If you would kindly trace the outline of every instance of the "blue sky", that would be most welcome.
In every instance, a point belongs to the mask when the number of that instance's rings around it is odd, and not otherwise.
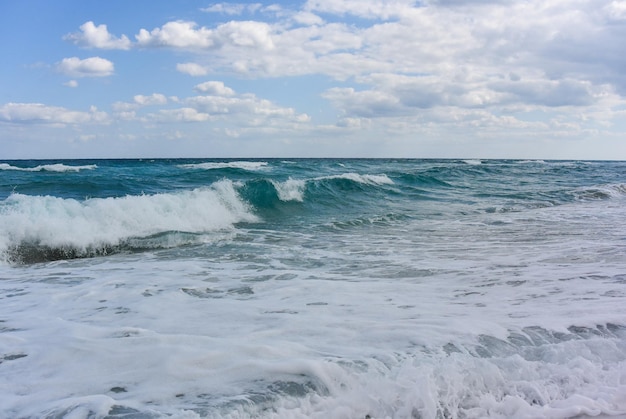
[[[590,159],[626,159],[626,0],[313,0],[297,2],[217,2],[190,0],[81,1],[77,0],[0,0],[0,50],[4,55],[0,71],[0,158],[223,157],[424,157]]]

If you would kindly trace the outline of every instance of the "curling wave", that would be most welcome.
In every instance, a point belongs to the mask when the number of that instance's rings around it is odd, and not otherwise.
[[[205,188],[182,192],[107,198],[95,198],[82,201],[48,196],[29,196],[15,193],[9,196],[0,206],[0,231],[4,232],[0,240],[0,252],[5,260],[22,263],[100,255],[117,252],[127,249],[168,247],[187,243],[198,235],[234,228],[239,222],[255,222],[257,218],[238,194],[232,182],[224,180]]]

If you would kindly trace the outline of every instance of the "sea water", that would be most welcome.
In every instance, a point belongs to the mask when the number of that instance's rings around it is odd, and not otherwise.
[[[352,160],[348,159],[179,160],[0,161],[0,418],[547,418],[624,417],[626,413],[626,162],[472,160]]]

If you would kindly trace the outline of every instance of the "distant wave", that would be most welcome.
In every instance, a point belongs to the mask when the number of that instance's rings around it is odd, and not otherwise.
[[[93,170],[97,168],[97,165],[70,166],[63,164],[55,164],[41,165],[34,167],[19,167],[10,165],[6,163],[0,163],[0,170],[11,170],[16,171],[37,172],[41,171],[56,172],[77,172],[81,170]]]
[[[350,180],[355,182],[364,184],[369,185],[391,185],[395,183],[388,176],[384,174],[378,175],[373,175],[365,174],[363,175],[355,173],[344,173],[346,174],[332,175],[315,178],[315,180],[328,180],[341,179]]]
[[[472,165],[481,165],[482,163],[482,161],[478,159],[465,159],[467,160],[462,160],[465,164]]]
[[[266,169],[268,164],[267,162],[245,161],[233,161],[231,162],[210,162],[191,164],[187,164],[179,165],[179,167],[187,169],[202,169],[207,170],[231,168],[238,169],[253,171],[261,170]]]
[[[537,160],[521,160],[517,162],[520,164],[545,164],[547,163],[543,160],[539,159]]]
[[[186,243],[195,236],[233,228],[237,222],[253,222],[258,219],[239,196],[232,182],[225,180],[214,183],[211,187],[175,193],[131,196],[115,198],[96,198],[83,201],[47,196],[29,196],[16,193],[9,196],[0,207],[0,253],[3,259],[16,262],[30,262],[99,255],[120,251],[125,249],[174,247]]]

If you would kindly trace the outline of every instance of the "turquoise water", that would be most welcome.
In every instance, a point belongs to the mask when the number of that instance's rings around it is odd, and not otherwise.
[[[575,417],[582,415],[626,415],[626,162],[348,159],[4,161],[0,169],[0,417],[249,417],[392,418]]]

